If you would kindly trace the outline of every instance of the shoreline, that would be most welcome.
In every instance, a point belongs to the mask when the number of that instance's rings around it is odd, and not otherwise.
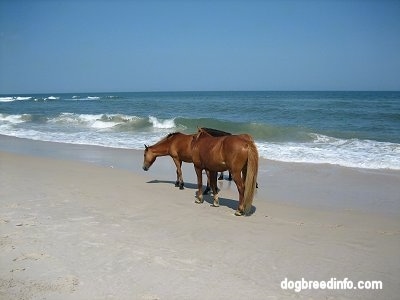
[[[297,163],[276,161],[260,158],[258,180],[261,184],[256,194],[269,201],[309,208],[344,210],[353,210],[362,212],[375,213],[391,216],[400,216],[400,203],[399,199],[400,189],[398,185],[400,181],[400,170],[354,168],[328,164]],[[143,152],[135,149],[124,149],[99,146],[73,144],[39,141],[0,135],[0,152],[4,151],[12,153],[59,159],[93,164],[99,166],[114,168],[131,171],[138,175],[154,177],[158,180],[167,180],[172,182],[176,179],[175,166],[169,156],[159,157],[147,173],[142,170]],[[196,185],[197,180],[192,164],[183,162],[182,167],[184,181],[192,187]],[[233,199],[237,199],[235,183],[226,180],[217,182],[220,190],[229,192]],[[285,187],[281,189],[283,182]]]
[[[233,216],[237,206],[237,193],[235,185],[225,180],[218,183],[221,190],[220,208],[211,207],[211,198],[200,205],[194,203],[194,173],[189,164],[185,164],[183,172],[187,185],[183,192],[174,187],[175,169],[170,158],[158,159],[148,173],[141,170],[142,154],[138,151],[111,149],[97,149],[85,146],[53,145],[45,144],[48,151],[55,153],[55,147],[70,157],[57,158],[41,155],[14,153],[0,151],[0,196],[2,203],[0,214],[0,298],[15,299],[241,299],[279,299],[292,297],[311,299],[331,298],[340,299],[396,299],[398,295],[398,279],[400,275],[400,264],[397,259],[400,248],[400,221],[397,211],[390,213],[350,208],[341,205],[316,205],[304,198],[309,197],[326,201],[340,198],[341,195],[395,197],[398,187],[391,190],[387,187],[398,174],[390,172],[367,173],[339,168],[320,170],[322,166],[310,166],[262,162],[266,168],[259,176],[260,187],[254,200],[255,212],[246,218]],[[290,280],[310,280],[327,281],[332,278],[339,280],[379,280],[383,282],[383,290],[304,290],[299,293],[281,289],[280,284],[286,278]],[[352,185],[357,184],[367,190],[356,195]],[[374,191],[376,182],[384,186],[383,190]],[[39,152],[43,150],[37,143],[31,143]],[[85,161],[73,160],[73,156],[80,156]],[[113,166],[119,163],[126,168]],[[99,161],[108,162],[102,166]],[[296,177],[297,182],[289,184]],[[87,160],[95,157],[95,162]]]

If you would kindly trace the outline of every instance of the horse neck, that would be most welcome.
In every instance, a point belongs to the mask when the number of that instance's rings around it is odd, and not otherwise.
[[[171,141],[166,139],[166,140],[160,142],[152,146],[151,147],[152,152],[157,156],[163,156],[168,155],[171,142]]]

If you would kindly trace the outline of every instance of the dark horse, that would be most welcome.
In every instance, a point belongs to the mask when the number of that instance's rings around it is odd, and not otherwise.
[[[209,171],[209,178],[214,197],[214,206],[219,206],[216,182],[217,172],[229,170],[237,187],[239,195],[239,201],[238,208],[234,215],[241,216],[250,212],[256,186],[258,169],[258,151],[252,138],[248,135],[231,135],[219,137],[213,137],[204,130],[200,128],[192,143],[192,157],[196,172],[198,181],[197,203],[203,203],[203,196],[201,192],[202,186],[202,169]]]
[[[144,156],[143,169],[147,172],[158,156],[171,156],[175,164],[176,168],[177,179],[175,185],[181,189],[185,188],[184,187],[184,183],[182,175],[182,171],[181,167],[183,162],[192,163],[192,150],[191,145],[192,141],[196,135],[195,134],[189,135],[184,134],[179,132],[175,132],[167,135],[167,136],[155,144],[151,146],[145,145]],[[206,131],[212,135],[221,136],[231,134],[225,132],[214,129],[207,128]],[[206,192],[210,189],[208,188],[205,192]],[[228,176],[231,178],[231,175]]]

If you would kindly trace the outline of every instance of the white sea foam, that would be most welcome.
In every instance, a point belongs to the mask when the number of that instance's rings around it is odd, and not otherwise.
[[[81,122],[86,122],[84,123],[92,124],[97,121],[101,119],[103,115],[101,114],[92,115],[90,114],[79,114],[81,115],[73,114],[74,118]]]
[[[59,97],[53,96],[49,96],[49,97],[44,98],[44,100],[57,100],[61,98]]]
[[[104,129],[111,128],[119,124],[115,122],[106,122],[98,120],[95,120],[91,125],[92,128],[100,129]]]
[[[163,129],[171,129],[176,127],[175,120],[176,119],[170,119],[160,120],[155,117],[151,116],[149,116],[149,121],[153,126],[154,128]]]
[[[387,143],[356,141],[351,142],[356,146],[353,150],[350,145],[345,147],[336,147],[333,145],[326,145],[322,147],[315,147],[311,144],[287,143],[269,143],[256,141],[260,156],[267,159],[288,162],[316,163],[325,164],[334,164],[347,167],[351,167],[371,169],[389,169],[400,170],[400,145]],[[136,149],[141,150],[144,144],[154,144],[165,136],[165,132],[156,131],[152,133],[146,132],[139,132],[134,134],[127,132],[103,131],[102,130],[90,131],[85,130],[73,132],[47,132],[40,130],[14,128],[6,125],[0,125],[0,134],[32,139],[37,140],[77,144],[95,145],[118,148]],[[92,126],[103,128],[104,124],[98,123]]]
[[[313,142],[309,143],[279,143],[257,142],[260,156],[267,159],[290,162],[313,163],[322,163],[335,164],[348,167],[354,167],[372,169],[395,169],[400,170],[400,145],[393,143],[353,139],[347,140],[321,136]]]
[[[14,97],[0,97],[0,102],[10,102],[15,101]]]
[[[31,97],[24,97],[18,96],[16,97],[0,97],[0,102],[7,102],[20,101],[29,100],[33,98]]]
[[[61,113],[58,117],[48,120],[48,123],[59,124],[64,124],[69,126],[84,127],[92,128],[97,129],[104,129],[111,128],[119,124],[118,122],[109,121],[108,118],[101,114],[94,115],[88,114],[81,114],[65,113]]]
[[[67,113],[63,113],[58,116],[54,118],[48,120],[48,124],[55,124],[68,126],[71,130],[71,127],[82,128],[91,128],[100,130],[104,129],[104,130],[113,128],[115,126],[127,124],[134,129],[136,125],[140,126],[140,122],[145,120],[136,116],[132,116],[117,114],[81,114]]]
[[[4,124],[9,123],[16,124],[25,122],[24,117],[29,116],[25,114],[19,115],[10,115],[0,114],[0,124]]]
[[[84,100],[88,101],[89,100],[99,100],[102,98],[98,96],[75,96],[77,95],[71,97],[73,98],[70,99],[66,99],[69,100],[84,101]]]

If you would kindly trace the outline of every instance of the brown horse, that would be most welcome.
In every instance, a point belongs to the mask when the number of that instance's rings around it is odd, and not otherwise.
[[[216,182],[217,172],[229,170],[237,187],[239,195],[239,201],[238,208],[235,214],[239,216],[249,213],[251,209],[257,180],[258,166],[258,152],[253,140],[250,135],[234,135],[218,137],[213,137],[204,130],[200,128],[192,143],[192,157],[196,172],[198,181],[198,190],[196,203],[203,203],[203,197],[201,192],[202,186],[202,169],[209,171],[209,177],[214,196],[214,206],[219,206]]]
[[[184,189],[184,185],[181,166],[182,166],[182,162],[192,163],[192,158],[191,143],[193,139],[194,135],[187,135],[179,132],[175,132],[167,135],[167,136],[155,144],[151,146],[145,145],[143,168],[143,170],[148,171],[152,164],[153,164],[157,157],[162,156],[171,156],[175,164],[176,168],[177,179],[175,185],[180,187],[180,189]]]
[[[174,185],[182,189],[184,188],[184,184],[181,167],[183,162],[193,163],[191,143],[196,134],[188,135],[179,132],[175,132],[167,135],[167,136],[155,144],[151,146],[145,145],[144,156],[143,169],[147,172],[158,156],[171,156],[175,164],[176,168],[177,179]],[[212,135],[216,135],[220,136],[230,134],[225,132],[214,129],[207,128],[206,131]],[[207,193],[210,189],[208,183],[205,193]],[[230,173],[228,177],[231,177]]]

